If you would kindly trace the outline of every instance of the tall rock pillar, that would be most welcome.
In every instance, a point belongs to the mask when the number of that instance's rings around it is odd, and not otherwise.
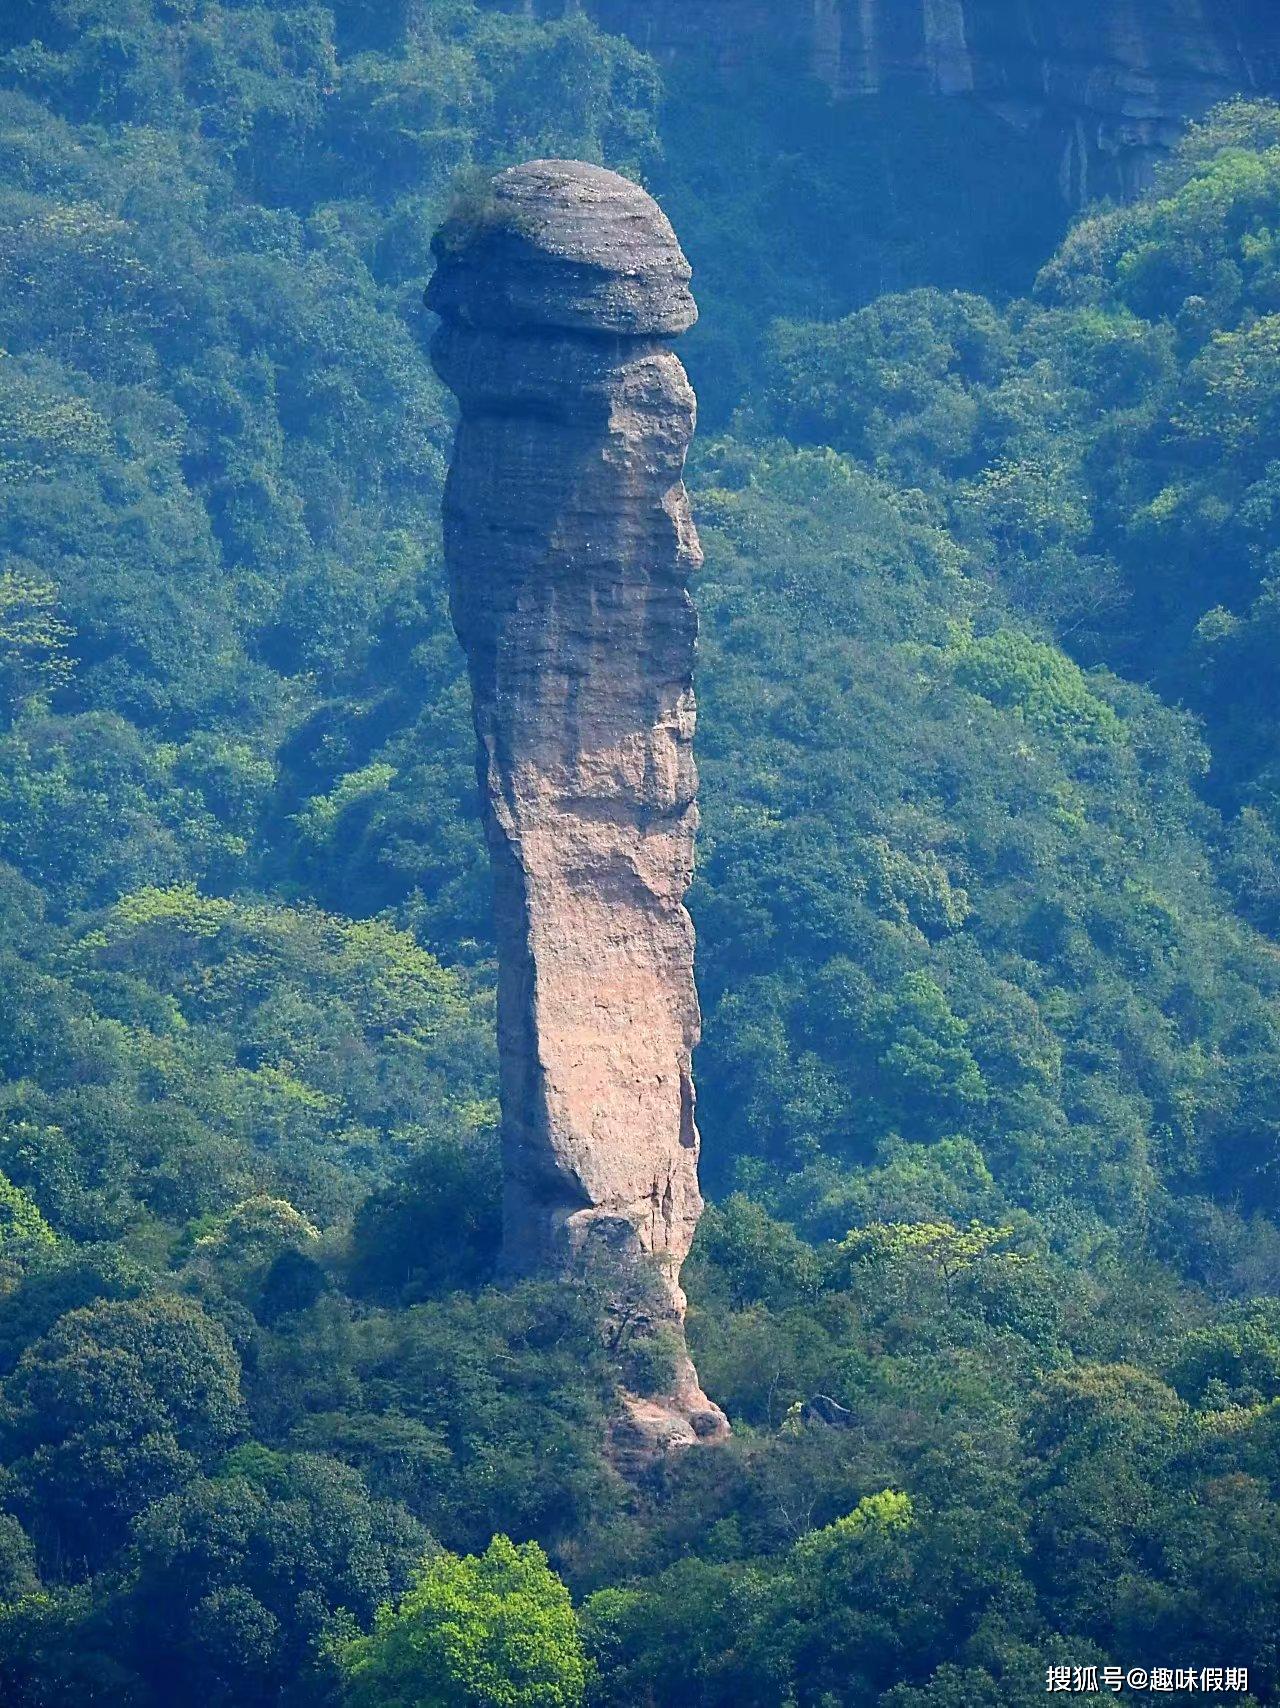
[[[587,1271],[650,1277],[650,1311],[682,1331],[684,1303],[678,1276],[701,1210],[690,1056],[699,1032],[691,922],[685,908],[697,821],[692,675],[697,625],[687,580],[702,558],[681,478],[696,400],[669,342],[696,320],[688,266],[668,221],[645,191],[613,173],[577,162],[537,161],[502,172],[438,232],[427,303],[441,318],[432,358],[462,411],[443,512],[454,621],[469,663],[499,952],[499,1037],[505,1180],[505,1258],[513,1273],[571,1276]],[[726,1427],[683,1354],[668,1394],[628,1404],[636,1431],[663,1443],[714,1437]]]

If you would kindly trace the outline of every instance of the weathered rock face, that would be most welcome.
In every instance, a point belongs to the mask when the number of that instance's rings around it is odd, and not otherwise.
[[[587,0],[586,8],[604,28],[626,35],[662,59],[708,48],[723,65],[741,64],[763,54],[793,53],[840,98],[876,93],[906,84],[979,101],[1022,128],[1052,131],[1060,150],[1062,191],[1073,204],[1102,193],[1128,193],[1143,184],[1184,123],[1233,93],[1280,91],[1280,7],[1272,0],[907,0],[645,0]],[[577,8],[577,0],[538,0],[538,11],[553,14]]]
[[[454,623],[469,661],[499,946],[499,1040],[504,1143],[506,1264],[517,1273],[572,1276],[593,1265],[656,1276],[655,1314],[683,1323],[679,1270],[701,1209],[690,1058],[699,1031],[691,922],[684,907],[697,820],[692,677],[697,626],[687,580],[702,558],[681,478],[696,402],[669,341],[696,320],[688,267],[666,217],[641,189],[608,171],[574,162],[538,161],[498,174],[481,204],[452,218],[436,239],[437,268],[426,301],[443,319],[432,349],[436,367],[459,401],[462,416],[444,504]],[[689,1441],[725,1430],[685,1357],[672,1393],[633,1410],[632,1429],[647,1441]]]

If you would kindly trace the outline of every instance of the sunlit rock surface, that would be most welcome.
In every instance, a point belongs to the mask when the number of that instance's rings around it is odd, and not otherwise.
[[[695,417],[695,396],[668,342],[696,320],[688,266],[665,215],[641,189],[617,175],[579,162],[537,161],[503,172],[440,231],[428,303],[443,319],[432,349],[438,371],[459,399],[461,418],[444,506],[454,622],[469,661],[499,947],[499,1041],[504,1134],[506,1263],[514,1273],[629,1277],[653,1274],[650,1314],[679,1329],[685,1307],[678,1276],[702,1206],[690,1058],[699,1030],[691,923],[685,907],[697,820],[692,677],[697,625],[687,580],[702,559],[681,476]],[[631,1403],[622,1433],[628,1453],[718,1436],[727,1427],[682,1354],[671,1392]]]

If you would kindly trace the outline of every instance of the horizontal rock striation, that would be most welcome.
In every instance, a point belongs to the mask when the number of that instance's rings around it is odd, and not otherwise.
[[[669,342],[696,320],[688,267],[666,217],[638,186],[581,162],[539,161],[506,171],[438,233],[428,303],[441,317],[432,358],[460,404],[460,424],[445,499],[445,538],[454,622],[469,663],[499,950],[499,1041],[504,1148],[506,1265],[516,1273],[565,1276],[602,1271],[632,1294],[651,1276],[647,1312],[680,1330],[685,1305],[678,1278],[701,1208],[690,1056],[699,1031],[691,922],[685,908],[697,819],[692,676],[697,626],[687,580],[702,558],[681,478],[696,400]],[[671,1392],[630,1407],[630,1446],[716,1437],[726,1427],[683,1354]]]

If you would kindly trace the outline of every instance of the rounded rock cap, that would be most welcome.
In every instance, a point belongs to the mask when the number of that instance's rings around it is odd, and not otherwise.
[[[447,320],[480,328],[511,330],[540,328],[633,336],[676,336],[694,324],[698,314],[689,287],[692,272],[666,215],[641,187],[614,172],[579,161],[537,160],[498,172],[481,194],[451,214],[432,241],[438,267],[426,291],[426,305]]]

